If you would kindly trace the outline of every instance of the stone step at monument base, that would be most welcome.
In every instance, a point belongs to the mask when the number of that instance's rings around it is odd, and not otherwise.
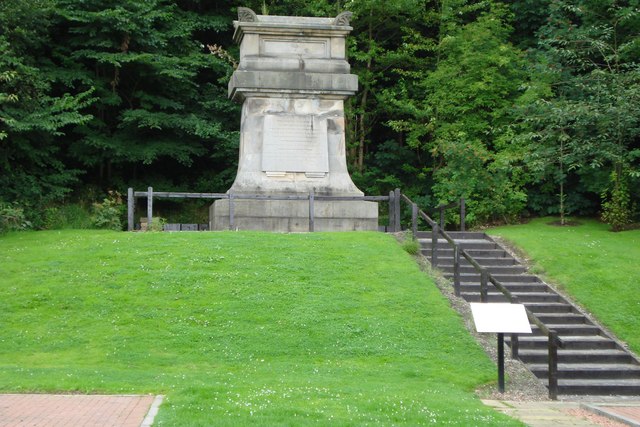
[[[233,199],[233,226],[230,228],[229,200],[221,199],[213,203],[210,208],[210,230],[259,230],[279,232],[310,232],[309,221],[309,202],[305,200],[257,200]],[[357,201],[314,201],[314,231],[378,231],[378,206],[377,202]]]

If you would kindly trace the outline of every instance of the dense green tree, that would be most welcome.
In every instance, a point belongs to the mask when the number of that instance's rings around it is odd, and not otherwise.
[[[636,2],[558,0],[551,4],[549,21],[539,32],[540,53],[537,57],[538,63],[546,65],[531,75],[537,80],[537,97],[527,104],[524,110],[524,122],[530,126],[520,133],[521,143],[530,153],[527,160],[535,182],[553,181],[559,189],[557,206],[561,216],[576,211],[590,200],[592,212],[597,208],[601,194],[610,192],[619,193],[622,188],[629,189],[626,183],[637,179],[640,174],[638,167],[638,138],[640,134],[640,77],[638,63],[640,23]],[[582,202],[574,193],[585,192]],[[570,196],[574,196],[574,203],[566,203]],[[537,192],[544,191],[544,187],[533,187]]]
[[[594,214],[601,210],[605,219],[622,227],[632,219],[640,193],[640,93],[638,0],[483,0],[247,0],[210,1],[202,0],[124,0],[116,3],[106,0],[5,0],[0,3],[0,199],[42,206],[63,200],[70,191],[105,190],[123,190],[128,186],[201,191],[225,191],[236,173],[239,108],[227,99],[226,87],[237,57],[232,24],[238,6],[249,6],[260,14],[334,16],[343,10],[353,11],[353,31],[348,39],[348,59],[361,84],[358,93],[346,102],[347,158],[355,181],[366,193],[383,194],[398,186],[427,209],[465,196],[472,221],[509,220],[527,209],[534,214],[562,213]]]
[[[214,169],[223,170],[233,166],[228,160],[237,143],[236,124],[231,120],[236,110],[226,99],[226,80],[233,69],[225,58],[210,53],[206,46],[216,44],[215,35],[229,29],[230,21],[227,17],[216,16],[206,10],[192,11],[171,1],[155,0],[143,2],[132,0],[115,3],[107,1],[78,2],[74,0],[59,0],[60,38],[56,40],[55,58],[74,74],[69,84],[81,87],[94,87],[99,100],[91,107],[92,120],[84,126],[76,129],[77,137],[71,147],[71,154],[86,167],[95,167],[102,181],[113,186],[113,167],[119,168],[119,177],[136,180],[141,167],[153,172],[153,166],[171,167],[175,172],[193,165],[195,160],[216,156],[218,163]],[[181,184],[169,181],[164,185]]]
[[[437,4],[437,8],[426,8],[423,21],[430,24],[427,28],[403,27],[403,41],[392,57],[394,68],[385,73],[395,75],[395,80],[381,91],[378,100],[389,119],[384,123],[400,134],[399,140],[408,146],[414,155],[413,165],[406,154],[400,160],[404,168],[412,172],[413,180],[405,185],[424,183],[419,191],[432,207],[440,203],[446,203],[465,197],[469,202],[470,220],[485,221],[491,218],[513,217],[521,210],[525,197],[521,189],[510,180],[510,169],[496,159],[496,153],[510,120],[510,109],[524,79],[523,62],[518,50],[509,43],[508,10],[499,2],[483,2],[449,1]]]
[[[346,104],[348,122],[347,137],[349,145],[348,158],[355,181],[365,192],[383,194],[396,187],[400,187],[425,207],[432,205],[430,173],[425,168],[425,160],[430,157],[411,141],[415,133],[399,124],[418,110],[411,103],[421,97],[419,83],[425,72],[433,68],[435,57],[433,35],[437,34],[437,22],[434,2],[422,0],[400,1],[353,1],[346,4],[354,13],[353,25],[354,30],[349,40],[349,54],[352,71],[359,75],[360,92]]]
[[[499,144],[511,119],[511,108],[515,99],[520,95],[520,88],[524,80],[523,64],[520,52],[508,42],[510,30],[508,11],[501,2],[486,2],[482,9],[476,3],[451,2],[443,12],[444,25],[446,33],[441,35],[439,50],[441,56],[436,69],[428,78],[430,103],[434,106],[434,154],[439,163],[434,170],[434,193],[441,202],[450,202],[461,196],[469,200],[469,205],[473,220],[484,221],[496,218],[508,218],[517,215],[523,206],[525,195],[511,179],[511,170],[496,160],[496,154],[501,148]],[[473,20],[467,23],[463,21],[466,15],[471,15]]]
[[[7,0],[0,3],[0,50],[0,141],[0,201],[18,201],[27,206],[34,207],[59,199],[69,192],[81,171],[69,166],[60,153],[67,147],[63,138],[74,125],[80,125],[90,121],[90,116],[83,111],[95,101],[91,88],[76,89],[65,87],[61,74],[49,61],[51,21],[55,12],[51,0]]]

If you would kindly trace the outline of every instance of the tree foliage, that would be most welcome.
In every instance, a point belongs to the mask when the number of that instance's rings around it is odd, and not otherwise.
[[[225,191],[236,172],[239,108],[227,99],[226,87],[238,54],[232,40],[232,22],[238,6],[248,6],[262,14],[334,16],[343,10],[353,11],[353,31],[348,40],[348,59],[361,84],[358,93],[346,102],[347,158],[354,180],[366,193],[383,194],[398,186],[427,209],[465,196],[471,221],[511,220],[522,214],[598,214],[611,223],[622,224],[635,220],[640,174],[639,4],[637,0],[480,0],[261,0],[208,2],[204,0],[92,0],[3,0],[0,11],[0,202],[18,202],[28,208],[58,203],[74,191],[94,194],[92,202],[102,200],[109,190],[123,191],[129,186],[196,191]]]
[[[539,32],[539,56],[546,67],[538,77],[538,82],[547,88],[525,106],[523,120],[528,126],[522,135],[529,152],[528,164],[534,173],[532,177],[534,182],[551,181],[559,185],[559,210],[561,215],[586,209],[592,212],[598,207],[600,194],[605,194],[605,208],[613,206],[606,194],[612,191],[617,194],[625,187],[621,183],[638,177],[638,140],[640,128],[638,39],[640,24],[637,5],[608,1],[593,2],[589,1],[568,0],[552,2],[548,22]],[[588,193],[581,197],[575,197],[577,192]],[[539,192],[544,189],[533,187]],[[567,204],[571,195],[573,201]]]

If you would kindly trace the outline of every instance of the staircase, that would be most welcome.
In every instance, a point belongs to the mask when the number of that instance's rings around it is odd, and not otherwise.
[[[448,232],[455,242],[485,268],[550,329],[556,330],[565,347],[558,350],[558,394],[570,395],[640,395],[640,363],[636,357],[625,349],[577,308],[534,275],[528,274],[525,268],[496,242],[482,232]],[[548,380],[548,362],[547,337],[542,334],[536,325],[532,325],[532,334],[519,335],[519,358],[541,380]],[[480,275],[466,259],[460,256],[460,295],[468,302],[480,302]],[[449,280],[453,278],[453,249],[447,241],[440,237],[437,244],[437,266]],[[421,231],[417,236],[424,256],[431,258],[431,233]],[[489,283],[488,302],[508,302],[505,296]]]

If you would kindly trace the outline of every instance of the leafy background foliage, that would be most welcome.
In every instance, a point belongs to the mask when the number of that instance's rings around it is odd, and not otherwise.
[[[127,187],[220,192],[229,188],[237,167],[239,108],[227,99],[226,88],[239,49],[231,42],[237,6],[247,6],[262,14],[334,16],[343,10],[353,11],[353,31],[348,40],[349,61],[360,82],[359,92],[347,102],[347,159],[355,181],[367,194],[385,194],[397,186],[427,209],[465,197],[471,222],[511,221],[525,215],[600,215],[619,229],[638,219],[640,135],[639,0],[517,0],[513,1],[421,0],[263,0],[209,2],[202,0],[97,1],[66,0],[4,0],[0,6],[0,202],[19,204],[36,227],[45,227],[43,211],[76,201],[89,205],[103,200],[110,190],[124,193]]]

